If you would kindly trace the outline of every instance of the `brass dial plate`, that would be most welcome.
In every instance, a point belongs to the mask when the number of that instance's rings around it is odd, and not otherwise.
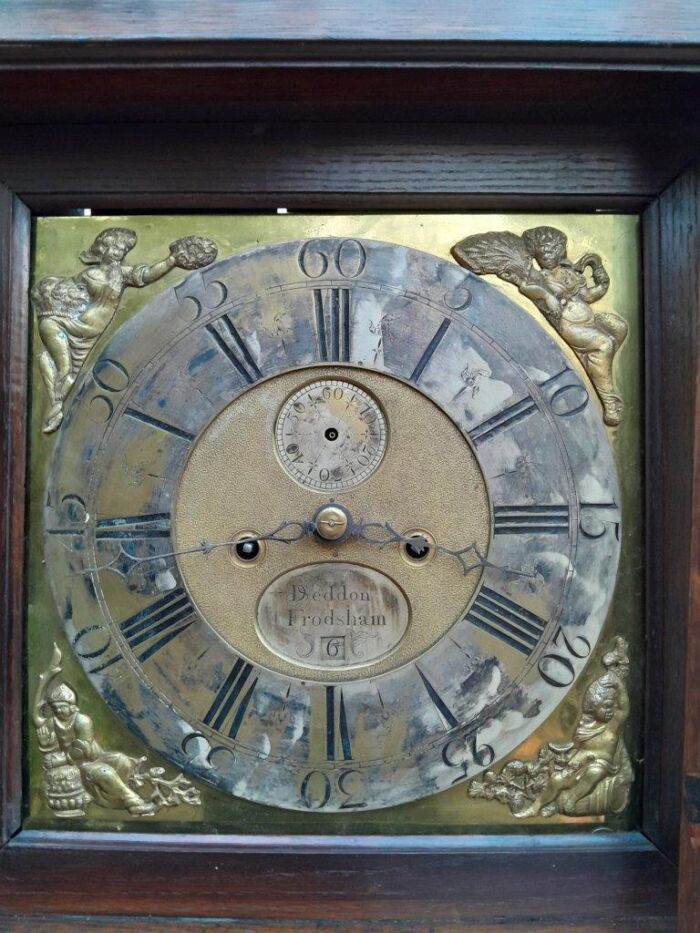
[[[582,670],[601,629],[614,585],[619,543],[608,531],[617,521],[618,486],[604,428],[583,383],[554,339],[492,286],[442,260],[383,242],[323,239],[270,247],[224,260],[159,295],[110,340],[99,361],[99,381],[89,369],[77,386],[56,446],[48,492],[46,549],[57,605],[73,607],[66,624],[70,639],[98,691],[146,740],[190,772],[243,797],[284,807],[327,811],[388,806],[453,786],[517,746],[552,711]],[[326,315],[349,314],[335,365],[382,374],[412,386],[452,419],[475,453],[492,503],[494,531],[486,557],[476,563],[481,586],[458,620],[418,658],[373,676],[334,683],[309,682],[251,662],[236,652],[192,605],[172,553],[172,508],[190,448],[214,417],[255,382],[329,361],[329,346],[312,326],[319,301]],[[210,338],[225,316],[247,347],[255,368],[233,367]],[[123,464],[144,463],[143,514],[133,513],[133,491]],[[110,368],[128,375],[128,384],[109,388]],[[446,554],[439,554],[425,574],[445,562],[462,569]],[[412,526],[431,530],[429,517],[416,516]],[[604,533],[590,530],[603,513]],[[64,547],[69,537],[80,538],[80,547]],[[382,469],[357,488],[367,489]],[[535,522],[545,512],[555,521]],[[349,296],[334,300],[338,288]]]

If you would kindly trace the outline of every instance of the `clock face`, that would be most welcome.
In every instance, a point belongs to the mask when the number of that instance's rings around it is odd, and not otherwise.
[[[560,346],[544,327],[489,283],[435,256],[383,242],[324,238],[257,249],[219,262],[158,295],[117,332],[72,393],[51,466],[45,513],[46,566],[72,648],[109,706],[145,741],[191,774],[250,800],[281,807],[325,812],[387,807],[437,792],[469,779],[520,744],[554,710],[583,669],[604,623],[615,580],[619,547],[619,495],[610,447],[596,404]]]

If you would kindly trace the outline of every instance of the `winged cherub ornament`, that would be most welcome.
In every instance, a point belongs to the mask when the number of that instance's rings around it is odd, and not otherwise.
[[[587,252],[575,263],[567,258],[567,238],[563,232],[551,226],[541,226],[525,230],[521,237],[509,232],[491,232],[467,237],[452,248],[452,254],[459,264],[478,275],[492,274],[515,285],[523,295],[530,299],[581,361],[602,402],[604,422],[610,426],[618,426],[623,410],[623,402],[615,389],[613,377],[613,359],[627,335],[627,324],[622,318],[612,312],[594,313],[590,306],[606,295],[610,280],[599,255]]]

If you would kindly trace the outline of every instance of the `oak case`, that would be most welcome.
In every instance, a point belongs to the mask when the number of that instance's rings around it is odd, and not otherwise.
[[[206,77],[181,59],[157,107],[164,124],[118,125],[112,121],[144,117],[107,93],[92,131],[67,125],[72,119],[96,120],[69,88],[87,48],[78,41],[58,50],[67,65],[56,82],[36,79],[36,66],[46,69],[50,45],[5,46],[2,53],[15,64],[0,79],[3,96],[19,99],[43,118],[65,119],[66,126],[15,126],[0,158],[2,194],[3,500],[10,505],[3,518],[3,748],[3,903],[5,911],[53,918],[56,930],[78,903],[85,914],[248,918],[262,929],[284,929],[286,922],[323,919],[342,928],[391,920],[410,925],[487,925],[506,920],[516,929],[544,923],[587,930],[616,922],[619,929],[673,929],[679,838],[681,929],[693,930],[695,782],[699,769],[697,587],[691,571],[700,556],[697,487],[697,330],[699,185],[694,162],[696,75],[680,66],[698,47],[694,24],[677,22],[684,44],[665,47],[663,64],[655,41],[662,27],[653,25],[631,47],[603,46],[584,30],[574,48],[557,50],[559,72],[533,65],[553,56],[551,44],[502,44],[492,49],[493,56],[510,56],[508,67],[488,74],[502,92],[496,104],[465,91],[451,109],[424,97],[414,112],[394,103],[395,123],[371,124],[386,117],[386,105],[353,96],[352,85],[380,87],[398,101],[414,76],[391,65],[399,58],[407,65],[429,52],[425,47],[375,42],[360,48],[383,68],[372,73],[356,63],[319,93],[315,73],[341,60],[344,48],[319,46],[320,63],[291,62],[278,36],[262,46],[273,62],[252,75],[241,68],[222,70],[229,88],[240,89],[222,105],[225,118],[275,115],[275,124],[261,130],[216,125],[202,149],[201,127],[166,124],[195,114],[194,91]],[[22,831],[21,748],[24,490],[26,429],[27,293],[30,212],[89,207],[114,213],[136,207],[141,210],[314,208],[461,209],[498,205],[499,210],[631,208],[642,213],[644,243],[647,429],[647,757],[640,833],[622,840],[567,843],[479,840],[446,854],[445,840],[413,844],[417,852],[369,853],[361,842],[338,854],[287,854],[289,841],[170,838],[166,847],[153,838],[68,837]],[[157,73],[156,55],[198,57],[197,46],[133,46],[127,34],[90,68],[90,87],[113,87],[106,57],[134,100],[144,74]],[[581,128],[568,126],[561,86],[587,94],[597,80],[575,59],[582,48],[601,63],[606,85],[584,143],[585,159],[580,172],[571,172],[571,153],[580,158]],[[443,36],[430,48],[437,81],[455,89],[465,55],[480,76],[490,71],[478,44],[451,45]],[[659,67],[641,131],[629,121],[639,110],[638,89],[630,75]],[[335,125],[285,125],[300,112],[326,118],[332,108]],[[269,103],[251,103],[249,80],[268,90]],[[274,152],[278,171],[259,172],[262,152]],[[244,62],[245,50],[231,39],[228,61]],[[293,78],[296,104],[274,87]],[[524,113],[518,102],[524,80],[533,92]],[[475,115],[493,125],[462,127],[457,121]],[[129,928],[129,920],[111,919],[105,928]],[[497,905],[489,894],[496,876],[501,894]],[[688,775],[686,803],[681,807],[684,773]],[[363,119],[343,129],[342,116]],[[274,898],[270,901],[269,873],[275,873]],[[380,166],[388,158],[397,169],[387,172]],[[549,126],[525,122],[534,115]]]

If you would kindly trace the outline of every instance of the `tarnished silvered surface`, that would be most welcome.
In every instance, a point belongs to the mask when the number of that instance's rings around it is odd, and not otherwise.
[[[147,245],[149,236],[176,236],[183,228],[214,237],[220,248],[219,255],[252,245],[249,233],[260,236],[263,228],[269,228],[268,242],[321,233],[369,236],[414,245],[447,257],[449,245],[469,232],[508,227],[516,232],[535,223],[555,221],[569,233],[571,244],[600,252],[612,274],[610,305],[630,323],[631,335],[618,361],[618,380],[628,405],[629,424],[622,425],[614,437],[615,453],[625,452],[622,474],[625,517],[625,537],[635,542],[638,534],[636,508],[630,508],[639,479],[638,467],[639,419],[638,394],[638,342],[636,278],[637,274],[635,221],[631,218],[598,217],[594,218],[500,217],[490,216],[475,217],[290,218],[185,218],[179,227],[175,218],[95,219],[48,220],[40,222],[37,259],[42,260],[42,236],[59,236],[68,267],[70,254],[109,222],[127,223],[138,230],[139,241]],[[473,825],[496,824],[509,825],[509,818],[491,803],[464,800],[459,788],[397,809],[314,818],[314,814],[280,812],[225,798],[202,785],[206,820],[224,822],[228,829],[313,832],[412,831],[451,832]],[[638,605],[638,549],[629,546],[623,549],[623,573],[614,610],[616,630],[625,630],[635,642],[637,635],[635,609]],[[31,645],[60,630],[45,589],[37,560],[33,560],[30,598],[33,606]],[[576,689],[553,717],[516,751],[522,757],[549,737],[556,738],[575,707]],[[103,717],[106,729],[120,738],[123,747],[142,748],[96,701],[94,715]],[[139,463],[128,460],[120,466],[136,488],[141,477]],[[59,271],[53,249],[34,275]],[[474,366],[468,376],[462,396],[470,394],[480,366]],[[34,471],[33,506],[37,503],[36,492],[44,477],[41,468]],[[35,461],[39,466],[51,442],[46,441]],[[40,820],[43,813],[36,793],[34,812]],[[133,304],[125,302],[122,320],[133,310]],[[38,430],[38,415],[34,412],[33,427]],[[32,519],[36,530],[37,513],[33,508]],[[570,365],[575,370],[578,364],[569,355]],[[236,242],[230,239],[233,232],[241,238]],[[38,624],[37,608],[42,613]]]

